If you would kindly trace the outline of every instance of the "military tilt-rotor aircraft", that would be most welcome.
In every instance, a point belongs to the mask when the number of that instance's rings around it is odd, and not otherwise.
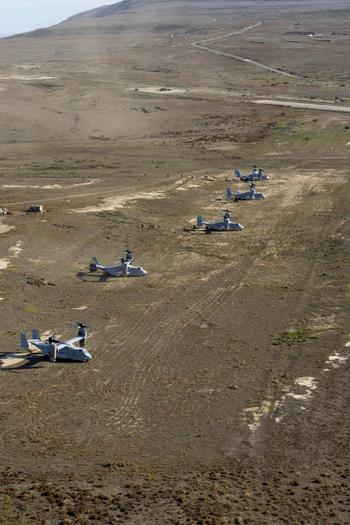
[[[101,265],[99,261],[96,257],[92,257],[92,260],[90,264],[90,271],[93,272],[100,270],[109,276],[114,277],[131,277],[144,276],[148,273],[140,266],[136,266],[132,265],[133,259],[133,252],[127,249],[126,253],[126,257],[120,259],[120,264],[116,264],[108,266]]]
[[[234,176],[244,182],[252,182],[258,180],[262,181],[267,180],[269,180],[269,178],[265,173],[263,169],[259,168],[259,169],[255,166],[254,165],[253,172],[248,175],[241,175],[241,174],[239,170],[235,170],[234,172]]]
[[[231,221],[231,214],[229,210],[224,210],[223,220],[216,222],[206,222],[202,216],[197,216],[196,228],[201,229],[199,228],[204,228],[208,232],[216,232],[235,231],[240,231],[245,227],[238,222]]]
[[[50,337],[46,340],[42,340],[39,333],[35,328],[32,332],[32,339],[27,339],[26,335],[22,333],[20,339],[21,347],[26,350],[30,350],[30,345],[34,346],[40,350],[44,357],[48,357],[51,362],[54,362],[58,359],[77,361],[88,361],[92,359],[91,354],[82,345],[85,344],[87,335],[86,326],[81,323],[78,323],[79,328],[78,335],[67,341],[60,341],[53,338],[55,337]],[[75,346],[75,343],[79,343],[81,346]]]
[[[227,188],[227,199],[230,200],[238,201],[243,200],[261,200],[265,199],[265,195],[263,193],[255,191],[255,187],[254,183],[251,183],[250,188],[250,190],[246,192],[238,192],[240,191],[234,192],[230,189],[232,188]]]

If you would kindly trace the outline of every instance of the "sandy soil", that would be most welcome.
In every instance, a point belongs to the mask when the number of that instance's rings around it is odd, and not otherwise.
[[[346,2],[235,2],[198,2],[130,0],[128,9],[100,18],[83,17],[34,35],[0,41],[0,76],[6,76],[6,90],[0,92],[0,173],[1,203],[12,213],[0,219],[0,311],[1,409],[0,524],[44,524],[252,525],[345,525],[349,523],[349,295],[349,119],[348,114],[251,103],[260,99],[329,104],[338,97],[347,103],[349,80],[341,65],[349,54]],[[72,337],[79,319],[89,326],[88,348],[94,359],[88,363],[49,362],[20,351],[19,334],[36,328],[45,336]],[[113,263],[128,246],[135,252],[135,262],[147,270],[147,278],[110,280],[88,270],[91,256]],[[246,174],[256,162],[268,171],[271,180],[256,185],[268,197],[262,202],[228,203],[225,198],[227,185],[242,192],[246,185],[231,179],[235,168]],[[240,232],[207,235],[192,229],[194,218],[201,213],[209,220],[217,220],[227,206],[245,228]],[[218,55],[198,52],[190,43],[211,40],[210,47],[303,75],[300,79],[286,79]],[[9,77],[40,64],[40,76],[56,76],[49,80],[24,80]],[[331,35],[332,43],[300,35],[315,29]],[[44,204],[45,214],[24,213],[28,204]],[[298,45],[303,52],[291,54],[290,47]]]

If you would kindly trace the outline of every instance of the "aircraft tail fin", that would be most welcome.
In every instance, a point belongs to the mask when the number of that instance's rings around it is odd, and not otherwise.
[[[241,176],[240,171],[239,170],[235,170],[234,173],[237,178],[240,178]]]
[[[200,215],[198,216],[197,217],[196,224],[197,228],[200,228],[204,226],[204,218]]]
[[[21,333],[20,338],[20,345],[22,349],[27,350],[29,349],[29,344],[27,338],[25,334]]]
[[[92,257],[92,261],[90,263],[90,270],[91,272],[95,272],[100,265],[99,261],[98,261],[97,257]]]
[[[33,329],[32,334],[32,338],[37,340],[41,340],[40,333],[37,331],[39,330]]]
[[[230,187],[228,187],[226,191],[227,195],[227,197],[229,200],[233,198],[233,193]]]

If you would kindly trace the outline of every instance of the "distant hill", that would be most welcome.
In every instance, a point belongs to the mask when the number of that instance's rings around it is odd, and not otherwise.
[[[190,25],[196,24],[196,20],[199,15],[216,17],[218,13],[232,15],[240,4],[247,0],[122,0],[119,2],[79,13],[67,19],[56,25],[17,35],[15,37],[38,38],[54,36],[68,36],[112,34],[120,34],[127,31],[144,32],[164,32],[171,31],[185,32]]]
[[[121,0],[115,4],[103,6],[79,13],[67,19],[65,22],[77,21],[86,19],[91,18],[100,18],[108,16],[112,16],[121,12],[129,10],[136,6],[143,3],[147,3],[147,0]]]
[[[211,12],[209,13],[220,12],[227,9],[231,11],[247,0],[122,0],[114,4],[100,7],[80,13],[69,18],[62,23],[67,23],[111,17],[132,13],[151,12],[159,14],[164,14],[168,12],[173,15],[175,14],[179,16],[189,11],[194,14],[196,13]]]
[[[128,32],[136,34],[174,32],[185,34],[219,16],[224,21],[243,13],[249,13],[252,20],[260,16],[264,16],[267,10],[274,13],[278,5],[290,4],[293,9],[296,4],[303,6],[307,4],[321,3],[327,5],[327,0],[122,0],[113,4],[103,6],[76,14],[56,25],[17,35],[15,37],[38,38],[48,37],[116,35]],[[341,2],[346,0],[336,0]]]

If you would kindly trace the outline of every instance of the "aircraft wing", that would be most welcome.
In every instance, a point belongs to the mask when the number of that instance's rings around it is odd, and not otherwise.
[[[116,265],[118,266],[109,266],[101,267],[102,270],[106,273],[112,276],[116,276],[120,274],[122,274],[122,266],[120,265]]]
[[[141,267],[140,267],[129,265],[128,268],[128,274],[132,276],[143,276],[147,274],[147,272]]]
[[[48,350],[48,344],[40,340],[34,339],[29,339],[28,342],[28,344],[34,346],[39,350],[45,355],[46,355]]]
[[[209,229],[215,230],[218,229],[222,229],[224,226],[224,222],[220,221],[222,222],[210,223],[208,225]]]
[[[61,348],[59,347],[63,348],[63,347],[68,345],[69,346],[74,345],[74,343],[76,343],[82,340],[84,338],[81,336],[76,336],[76,337],[69,339],[71,340],[66,341],[58,346],[58,350]]]

